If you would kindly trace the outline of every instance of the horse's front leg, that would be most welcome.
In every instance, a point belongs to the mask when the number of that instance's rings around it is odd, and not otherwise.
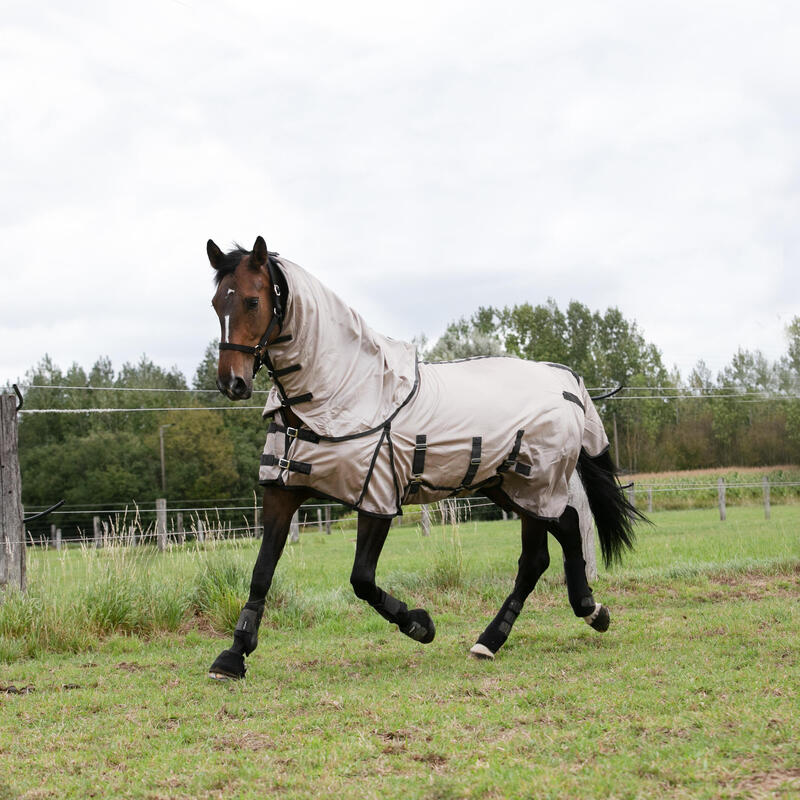
[[[396,599],[376,585],[375,578],[377,564],[391,524],[391,520],[373,518],[359,513],[358,522],[356,551],[350,580],[356,596],[370,604],[377,612],[391,623],[397,624],[402,632],[418,642],[425,643],[431,642],[435,635],[435,626],[428,613],[422,609],[408,609],[405,603]]]
[[[249,597],[241,613],[234,632],[234,640],[231,648],[223,651],[214,662],[209,671],[209,676],[216,679],[243,678],[246,671],[244,657],[252,653],[257,647],[258,631],[264,608],[266,595],[271,584],[276,566],[283,550],[294,513],[311,494],[304,491],[289,491],[271,487],[265,487],[263,501],[263,513],[264,527],[262,541],[251,578]]]

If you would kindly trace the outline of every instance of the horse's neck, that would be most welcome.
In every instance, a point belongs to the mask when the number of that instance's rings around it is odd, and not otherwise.
[[[281,259],[289,290],[289,295],[283,333],[292,337],[287,343],[269,349],[287,399],[310,394],[312,398],[290,405],[297,416],[322,435],[334,436],[350,435],[382,424],[406,398],[414,387],[416,378],[416,353],[413,345],[390,339],[372,330],[361,316],[318,280],[297,265]]]

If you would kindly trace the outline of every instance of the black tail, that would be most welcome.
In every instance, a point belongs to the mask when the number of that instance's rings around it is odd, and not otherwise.
[[[623,549],[632,549],[635,537],[633,526],[638,521],[650,522],[626,498],[616,479],[617,469],[607,450],[595,458],[591,457],[582,448],[577,465],[577,470],[587,494],[589,505],[597,527],[604,562],[608,567],[613,561],[621,562]]]

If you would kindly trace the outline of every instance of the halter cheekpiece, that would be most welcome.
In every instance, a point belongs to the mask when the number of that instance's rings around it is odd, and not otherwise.
[[[253,376],[257,374],[258,370],[266,363],[266,356],[269,340],[276,327],[281,332],[285,310],[285,300],[281,292],[279,280],[279,271],[275,257],[279,254],[276,252],[268,252],[267,263],[268,272],[273,288],[273,310],[272,317],[265,332],[256,346],[251,346],[225,342],[219,343],[219,351],[232,350],[254,355]]]

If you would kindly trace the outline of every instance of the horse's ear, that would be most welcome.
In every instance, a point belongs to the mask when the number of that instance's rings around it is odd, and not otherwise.
[[[258,236],[254,244],[250,258],[249,264],[251,268],[258,269],[267,265],[268,254],[267,246],[263,237]]]
[[[218,246],[210,238],[207,243],[207,253],[211,266],[217,271],[222,265],[224,259],[224,255]]]

